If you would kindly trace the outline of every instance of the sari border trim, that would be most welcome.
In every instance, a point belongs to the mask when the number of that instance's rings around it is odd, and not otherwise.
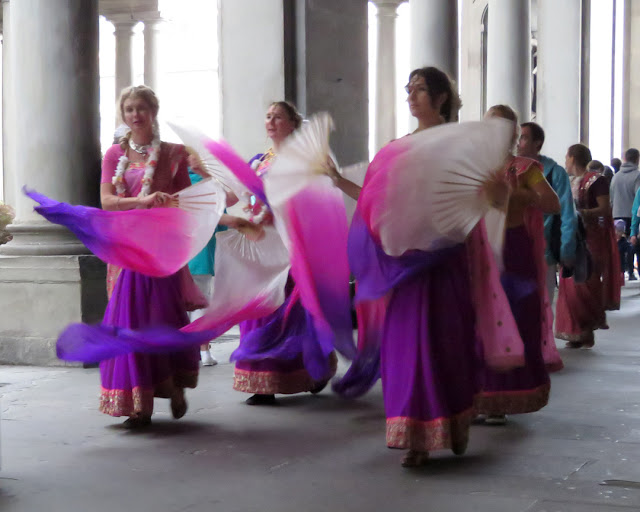
[[[456,446],[465,446],[468,440],[470,423],[476,414],[474,408],[472,407],[457,414],[447,417],[441,417],[426,421],[404,416],[391,417],[386,419],[386,443],[389,448],[400,449],[407,449],[425,452],[442,449],[451,449]]]
[[[489,392],[485,391],[476,396],[474,404],[478,414],[493,415],[521,414],[535,412],[543,408],[548,404],[551,384],[550,382],[529,390],[495,391]]]

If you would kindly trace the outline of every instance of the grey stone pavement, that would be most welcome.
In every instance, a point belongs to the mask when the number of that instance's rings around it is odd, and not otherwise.
[[[188,393],[190,409],[185,419],[171,420],[167,401],[157,400],[153,427],[144,433],[121,430],[120,421],[97,412],[98,374],[96,369],[64,368],[0,367],[1,424],[0,512],[73,511],[191,512],[208,511],[378,511],[392,510],[506,512],[622,512],[640,510],[640,307],[640,285],[631,282],[624,290],[623,310],[610,314],[611,330],[598,332],[594,350],[561,351],[567,368],[553,377],[551,403],[539,413],[511,417],[506,427],[473,426],[468,453],[460,458],[448,452],[435,453],[427,467],[411,471],[400,467],[401,452],[384,447],[384,415],[379,385],[365,398],[351,402],[340,399],[327,390],[317,396],[303,395],[281,398],[279,408],[247,407],[243,402],[246,396],[231,389],[233,367],[229,363],[202,369],[199,388]],[[227,358],[235,343],[216,344],[215,353],[219,359]]]

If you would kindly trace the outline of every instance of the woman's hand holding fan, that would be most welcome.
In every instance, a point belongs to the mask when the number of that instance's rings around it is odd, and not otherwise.
[[[513,127],[510,122],[500,119],[490,119],[484,121],[442,125],[393,142],[381,150],[371,164],[369,180],[360,197],[359,208],[364,218],[386,253],[392,256],[399,256],[410,250],[432,251],[462,243],[477,224],[493,208],[491,202],[498,204],[504,201],[504,188],[496,178],[496,170],[501,169],[510,150]]]
[[[490,175],[486,181],[482,185],[482,189],[488,202],[491,206],[493,208],[500,210],[504,210],[507,206],[510,194],[510,187],[503,174],[501,171],[496,171]]]

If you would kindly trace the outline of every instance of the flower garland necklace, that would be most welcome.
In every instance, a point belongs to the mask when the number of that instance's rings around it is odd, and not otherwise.
[[[147,152],[147,158],[144,173],[142,180],[142,187],[137,197],[143,197],[149,195],[154,174],[157,164],[160,148],[160,139],[155,136]],[[117,196],[124,197],[126,190],[124,180],[124,173],[129,163],[127,156],[125,152],[119,159],[115,175],[112,180],[112,184],[116,187]]]

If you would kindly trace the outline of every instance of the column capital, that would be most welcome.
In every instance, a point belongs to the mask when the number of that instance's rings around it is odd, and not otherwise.
[[[136,13],[136,18],[140,21],[147,25],[147,24],[152,25],[156,25],[160,23],[166,21],[161,15],[160,11],[148,11]]]
[[[371,0],[377,8],[377,14],[378,18],[398,18],[397,10],[398,6],[407,0]]]
[[[117,31],[121,31],[132,30],[139,23],[138,19],[134,18],[129,14],[115,14],[106,16],[106,19],[112,23]]]

